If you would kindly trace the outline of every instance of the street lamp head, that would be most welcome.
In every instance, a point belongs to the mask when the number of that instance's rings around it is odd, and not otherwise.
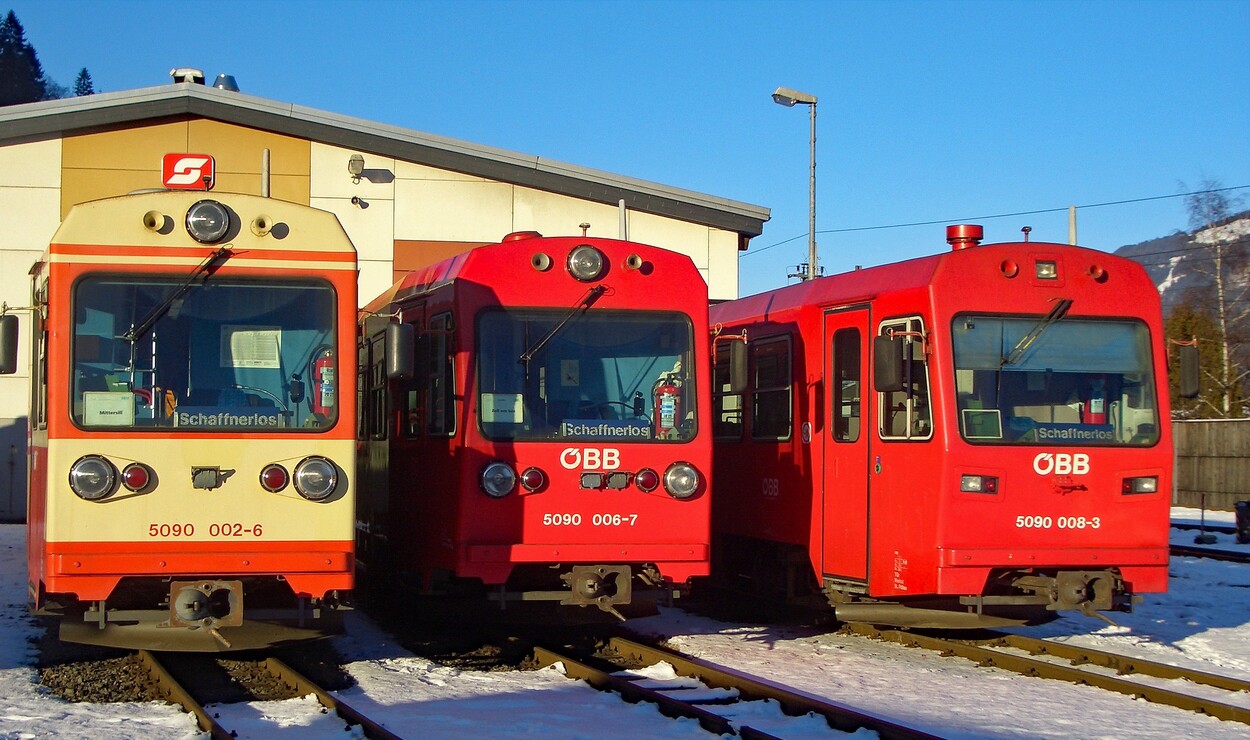
[[[788,107],[792,107],[797,104],[806,104],[815,106],[817,102],[817,96],[801,92],[788,88],[782,87],[778,87],[771,96],[776,103]]]

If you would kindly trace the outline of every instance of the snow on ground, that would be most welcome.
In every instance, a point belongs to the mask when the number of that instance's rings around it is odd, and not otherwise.
[[[1050,680],[1026,678],[918,649],[790,627],[722,623],[667,608],[658,616],[632,622],[637,630],[670,638],[676,646],[692,654],[948,738],[1104,738],[1247,737],[1250,728],[1090,688]],[[361,615],[354,612],[336,644],[358,684],[338,696],[405,738],[477,737],[612,738],[708,736],[691,720],[668,720],[647,704],[631,705],[563,677],[559,671],[482,673],[444,667],[408,653]],[[1149,596],[1133,614],[1116,615],[1117,627],[1084,617],[1069,617],[1024,632],[1250,679],[1250,566],[1178,557],[1172,561],[1170,593]],[[26,614],[24,535],[22,525],[0,525],[0,738],[190,738],[198,735],[193,719],[171,706],[159,704],[70,704],[41,688],[33,664],[36,625]],[[359,730],[344,734],[342,722],[319,712],[309,699],[218,706],[219,721],[246,737],[361,738]],[[785,738],[840,736],[815,718],[785,718],[772,703],[744,708],[738,720]],[[1197,523],[1199,511],[1176,509],[1173,520]],[[1208,512],[1207,523],[1232,524],[1230,512]],[[1173,542],[1192,544],[1194,531],[1173,530]],[[1218,535],[1220,548],[1243,549],[1230,535]],[[664,666],[646,672],[651,679],[665,678]],[[1250,707],[1250,696],[1237,701]]]

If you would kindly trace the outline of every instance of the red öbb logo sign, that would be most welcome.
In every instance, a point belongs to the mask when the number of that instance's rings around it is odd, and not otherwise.
[[[215,177],[215,162],[213,157],[205,154],[170,153],[164,155],[162,163],[162,181],[165,187],[173,189],[202,190],[208,191],[212,188]]]

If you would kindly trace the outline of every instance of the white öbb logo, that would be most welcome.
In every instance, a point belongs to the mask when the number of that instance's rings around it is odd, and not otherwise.
[[[570,447],[563,450],[560,456],[560,464],[566,469],[573,470],[580,466],[585,470],[613,470],[620,467],[619,450],[614,448],[574,448]]]
[[[1033,461],[1033,467],[1036,473],[1040,475],[1054,474],[1059,475],[1084,475],[1090,472],[1089,458],[1088,454],[1079,453],[1075,454],[1057,453],[1050,453],[1044,452],[1038,454]]]

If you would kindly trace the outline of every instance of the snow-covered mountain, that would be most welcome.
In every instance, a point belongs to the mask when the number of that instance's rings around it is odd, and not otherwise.
[[[1226,253],[1226,267],[1237,267],[1229,278],[1233,282],[1229,287],[1244,288],[1250,271],[1250,211],[1244,211],[1217,225],[1191,234],[1182,232],[1119,248],[1115,254],[1137,261],[1144,266],[1160,291],[1165,313],[1185,299],[1209,288],[1212,284],[1211,272],[1213,264],[1212,253],[1209,247],[1218,240],[1232,246]]]

